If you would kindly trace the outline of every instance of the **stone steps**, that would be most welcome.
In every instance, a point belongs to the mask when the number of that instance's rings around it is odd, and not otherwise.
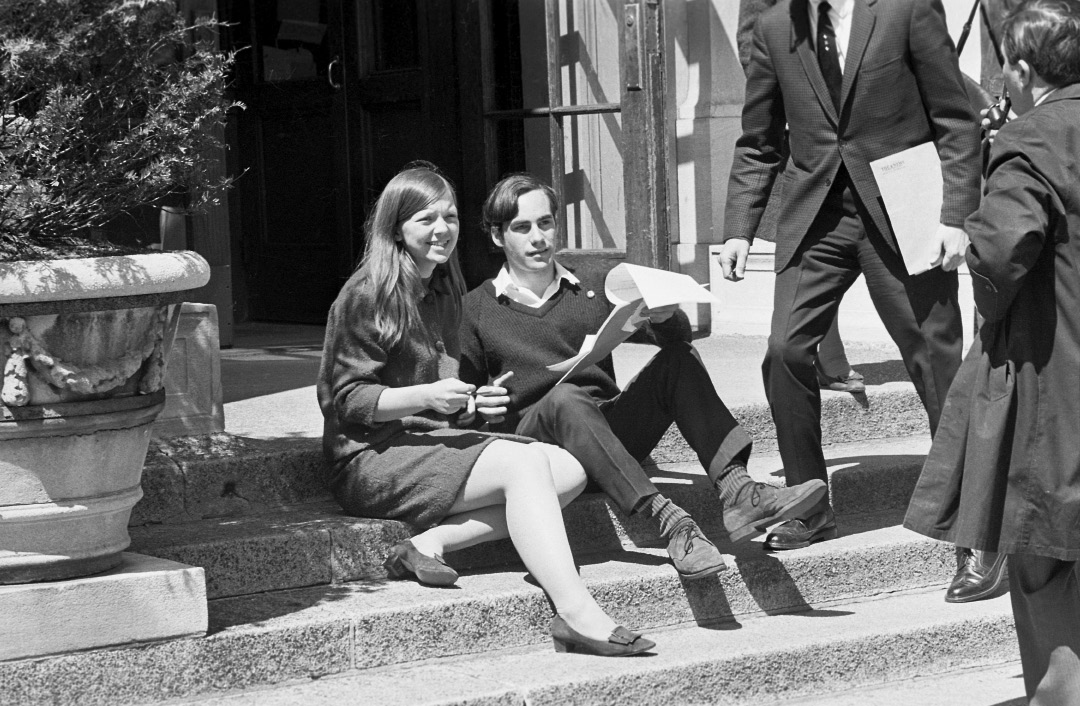
[[[401,523],[347,518],[323,499],[290,505],[284,510],[170,525],[131,528],[137,550],[206,567],[208,589],[219,598],[209,601],[210,633],[203,637],[0,663],[0,704],[119,704],[214,698],[225,695],[239,703],[318,703],[321,698],[363,703],[606,703],[645,694],[644,702],[758,703],[1016,659],[1008,598],[964,606],[946,606],[941,590],[954,571],[952,547],[911,533],[898,526],[929,442],[924,436],[832,445],[827,452],[841,538],[792,552],[766,553],[757,541],[735,547],[723,541],[718,503],[697,463],[661,462],[650,469],[659,487],[698,517],[725,554],[730,569],[713,578],[692,582],[679,579],[651,528],[619,515],[598,495],[579,498],[565,512],[584,580],[603,607],[619,622],[647,633],[659,642],[658,655],[621,661],[553,654],[549,640],[550,605],[505,543],[448,557],[454,566],[469,567],[455,589],[433,589],[408,581],[386,581],[379,565],[387,547],[408,533]],[[782,475],[776,454],[754,454],[750,470],[757,479],[780,482]],[[283,482],[276,487],[291,492],[304,486]],[[256,479],[254,465],[238,477]]]
[[[487,654],[547,644],[550,609],[547,599],[520,568],[463,575],[456,589],[431,589],[409,581],[370,580],[209,601],[210,633],[207,637],[0,663],[1,703],[142,703],[362,671],[472,653]],[[891,526],[877,527],[846,521],[841,539],[773,556],[751,545],[728,557],[729,570],[709,579],[689,583],[678,578],[661,549],[638,549],[582,560],[581,574],[599,603],[619,622],[652,635],[658,627],[693,624],[700,627],[686,635],[726,634],[732,627],[810,610],[826,616],[846,614],[847,604],[907,590],[940,589],[952,574],[952,548]],[[923,602],[944,606],[941,590],[934,590]],[[701,655],[714,648],[704,644]]]
[[[205,568],[208,596],[215,598],[384,577],[381,563],[390,546],[409,536],[409,529],[401,523],[344,516],[334,500],[319,500],[255,514],[243,514],[182,523],[131,527],[132,551]],[[831,488],[834,506],[841,517],[903,512],[917,478],[928,442],[922,437],[895,439],[833,445],[828,449],[831,467]],[[576,556],[661,545],[654,523],[624,516],[602,494],[585,494],[563,512],[568,533]],[[699,463],[663,463],[647,468],[660,490],[691,513],[717,542],[724,541],[720,504]],[[447,558],[458,569],[473,570],[517,563],[517,555],[507,540],[452,554]],[[754,454],[750,466],[750,473],[762,481],[783,483],[780,458],[775,454]]]
[[[324,467],[317,438],[256,440],[220,434],[155,442],[145,464],[144,497],[132,517],[133,551],[205,567],[211,628],[208,636],[0,663],[0,704],[125,704],[208,698],[237,692],[297,703],[319,698],[317,693],[290,693],[324,684],[357,690],[359,702],[391,702],[408,690],[377,691],[404,678],[424,699],[478,702],[475,691],[454,692],[462,679],[441,680],[447,665],[516,664],[524,656],[542,660],[544,667],[519,684],[514,665],[484,703],[605,702],[631,681],[666,703],[683,702],[664,681],[733,680],[744,671],[759,693],[786,697],[798,673],[767,664],[764,676],[753,666],[755,650],[780,664],[798,654],[829,664],[831,632],[817,636],[819,620],[797,649],[768,634],[794,630],[790,615],[827,616],[853,626],[852,648],[910,652],[915,642],[946,633],[954,643],[965,625],[1010,638],[979,658],[1015,648],[1008,611],[943,614],[940,589],[953,574],[952,548],[898,528],[928,446],[924,413],[909,384],[889,383],[870,390],[865,407],[848,394],[823,394],[823,427],[841,539],[790,552],[769,555],[757,542],[735,547],[726,542],[718,501],[695,457],[674,428],[657,449],[648,468],[659,488],[692,514],[726,554],[730,570],[700,582],[685,582],[676,575],[651,524],[621,515],[602,495],[582,495],[563,514],[585,580],[602,605],[620,622],[653,635],[662,644],[658,656],[631,660],[586,660],[595,676],[575,681],[577,663],[551,653],[547,627],[552,612],[545,596],[524,572],[509,542],[496,542],[447,557],[464,574],[457,589],[431,589],[406,581],[387,581],[380,565],[387,548],[410,533],[402,523],[345,517],[322,486]],[[858,632],[878,621],[873,611],[847,607],[888,603],[911,591],[932,591],[922,600],[935,608],[922,633],[914,628],[891,641]],[[750,471],[757,479],[781,484],[783,476],[767,406],[745,405],[733,410],[756,439]],[[797,693],[818,693],[862,683],[865,676],[835,667],[833,681]],[[761,628],[760,645],[728,648],[722,640],[773,623]],[[913,657],[873,677],[903,678],[918,660]],[[615,662],[652,677],[635,681],[612,671]],[[483,685],[494,672],[464,680]],[[948,656],[945,668],[965,665]],[[925,654],[919,664],[937,665]]]
[[[325,467],[318,438],[253,439],[222,433],[202,436],[152,440],[142,479],[144,496],[133,511],[130,525],[171,524],[278,511],[291,505],[328,499],[324,484]],[[858,396],[826,391],[822,395],[822,429],[824,446],[929,434],[925,413],[911,383],[892,382],[868,387],[867,394]],[[775,430],[767,403],[749,403],[731,407],[733,413],[755,440],[755,454],[770,454],[776,451]],[[650,458],[655,464],[697,463],[697,458],[674,426],[661,441]]]
[[[671,567],[663,550],[642,549],[590,557],[580,562],[582,575],[595,598],[618,621],[642,630],[688,622],[713,626],[747,615],[781,614],[829,603],[862,599],[900,590],[942,586],[953,573],[952,548],[891,526],[877,529],[846,525],[847,536],[799,551],[770,555],[753,546],[727,557],[729,570],[709,579],[683,582]],[[464,575],[455,589],[432,589],[410,581],[370,581],[211,601],[210,628],[235,640],[244,634],[290,633],[296,626],[328,621],[351,629],[347,647],[353,668],[367,668],[454,655],[460,651],[483,652],[546,642],[550,610],[546,597],[521,568]]]
[[[959,606],[945,604],[937,591],[891,595],[878,600],[832,605],[802,612],[742,619],[717,626],[684,625],[649,633],[657,643],[655,654],[621,660],[553,652],[549,643],[526,648],[405,664],[209,698],[199,703],[223,706],[356,703],[401,704],[599,704],[628,703],[663,706],[674,704],[765,704],[818,696],[816,703],[833,703],[833,692],[906,680],[919,676],[1006,662],[1018,658],[1007,596]],[[937,703],[966,703],[941,694]],[[874,700],[844,703],[882,703]]]
[[[324,481],[325,468],[319,440],[307,438],[260,440],[219,433],[210,435],[151,440],[142,477],[143,498],[134,508],[129,525],[171,524],[276,511],[291,505],[329,498]]]

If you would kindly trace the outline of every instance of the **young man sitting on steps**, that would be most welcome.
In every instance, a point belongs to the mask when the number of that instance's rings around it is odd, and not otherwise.
[[[611,311],[601,276],[577,276],[555,261],[558,202],[553,189],[528,174],[507,176],[494,187],[483,207],[484,229],[507,257],[499,274],[465,296],[461,335],[460,380],[477,385],[476,413],[493,431],[515,433],[564,447],[580,461],[590,479],[613,499],[622,511],[656,519],[676,570],[685,578],[703,578],[725,569],[723,557],[684,510],[659,493],[640,465],[674,421],[704,467],[723,501],[723,522],[733,542],[761,535],[768,525],[800,515],[825,497],[826,483],[816,479],[787,489],[752,481],[745,470],[752,442],[719,397],[692,344],[687,316],[675,306],[645,310],[649,320],[633,339],[654,343],[662,349],[620,393],[610,356],[557,384],[561,376],[545,367],[576,355],[586,335],[595,333]]]

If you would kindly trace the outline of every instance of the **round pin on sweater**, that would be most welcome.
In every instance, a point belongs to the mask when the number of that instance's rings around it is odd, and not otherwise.
[[[591,299],[595,297],[595,293],[593,290],[589,290],[586,294],[587,298]]]

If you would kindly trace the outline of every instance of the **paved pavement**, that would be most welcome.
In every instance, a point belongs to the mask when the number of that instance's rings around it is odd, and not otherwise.
[[[315,388],[323,338],[323,327],[307,325],[247,323],[236,326],[234,347],[221,351],[221,364],[226,432],[255,438],[316,437],[321,436],[322,422],[316,399]],[[767,346],[765,337],[726,335],[700,337],[695,344],[721,396],[730,407],[766,401],[759,368]],[[865,377],[868,385],[908,380],[898,352],[891,344],[847,342],[849,360]],[[625,385],[658,349],[645,344],[623,344],[614,353],[617,379]]]

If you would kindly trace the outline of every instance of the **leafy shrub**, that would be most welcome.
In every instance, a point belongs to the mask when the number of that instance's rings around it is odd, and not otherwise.
[[[169,197],[183,199],[193,212],[215,202],[231,181],[208,173],[206,157],[223,146],[220,137],[229,110],[239,105],[224,98],[224,81],[234,55],[217,49],[214,39],[220,23],[209,18],[187,23],[172,0],[0,0],[0,260],[82,255],[91,230],[139,206],[156,204]]]

